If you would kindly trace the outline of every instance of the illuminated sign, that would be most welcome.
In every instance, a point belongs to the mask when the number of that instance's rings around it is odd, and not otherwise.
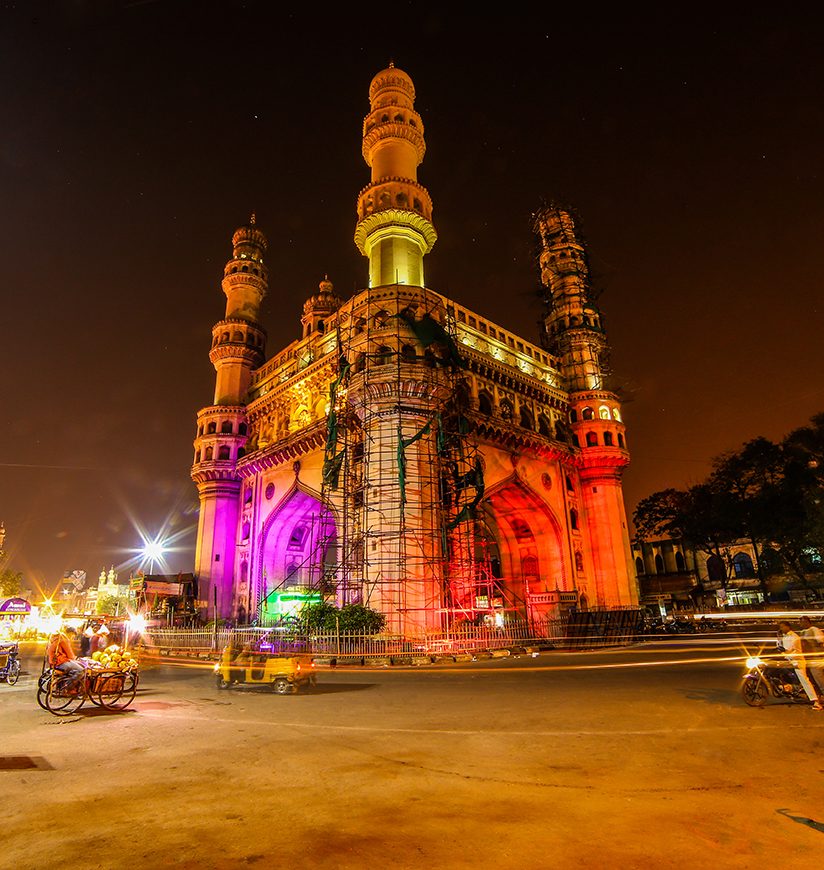
[[[28,614],[31,610],[31,604],[24,599],[15,597],[5,600],[0,606],[0,613],[16,615],[14,614]]]

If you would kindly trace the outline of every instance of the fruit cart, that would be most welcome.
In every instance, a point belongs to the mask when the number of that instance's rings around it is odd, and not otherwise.
[[[139,679],[138,662],[133,653],[116,645],[112,645],[105,650],[97,653],[90,659],[80,660],[85,667],[85,673],[76,681],[55,669],[49,669],[42,674],[38,683],[37,701],[42,708],[57,716],[68,716],[78,711],[86,701],[109,711],[120,711],[126,709],[133,701],[137,691]]]

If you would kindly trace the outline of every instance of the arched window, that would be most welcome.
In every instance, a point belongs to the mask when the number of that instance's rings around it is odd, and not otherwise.
[[[750,556],[746,553],[741,552],[736,554],[733,558],[733,569],[737,578],[751,578],[755,576],[755,572],[753,562]]]
[[[221,428],[221,434],[233,434],[233,425],[231,421],[223,421]]]
[[[218,456],[218,460],[230,460],[230,448],[225,445],[219,447]]]
[[[355,359],[354,368],[354,373],[359,373],[364,371],[366,366],[366,357],[364,353],[358,353]]]
[[[392,360],[392,353],[391,348],[384,346],[380,346],[377,350],[375,361],[377,365],[388,365]]]
[[[570,511],[570,528],[576,531],[579,527],[578,522],[578,512],[574,507]]]
[[[569,475],[565,475],[565,483],[567,492],[574,492],[573,484]]]
[[[609,447],[613,446],[613,434],[608,431],[604,433],[604,445]]]
[[[404,119],[403,115],[400,114],[396,114],[394,119],[396,122],[403,123]]]
[[[714,581],[719,581],[723,582],[726,578],[726,572],[724,564],[721,558],[718,555],[714,554],[707,559],[706,564],[707,572],[709,580]]]
[[[242,528],[241,539],[243,541],[248,541],[250,534],[250,523],[247,521],[242,524]]]
[[[373,324],[376,329],[384,328],[387,324],[389,317],[389,313],[384,310],[380,310],[375,316],[373,320]]]
[[[569,413],[569,418],[571,422],[577,422],[578,417],[577,415],[577,411],[573,409]]]
[[[661,574],[665,573],[664,560],[660,554],[655,554],[655,569],[657,574]]]
[[[597,440],[597,436],[595,432],[587,432],[586,437],[586,442],[587,446],[597,446],[598,442]]]
[[[582,420],[592,420],[594,416],[593,410],[591,407],[587,407],[582,410]]]
[[[493,407],[491,397],[486,392],[481,392],[478,397],[478,409],[480,413],[488,416],[492,414]]]
[[[247,424],[243,422],[239,424],[238,429],[238,434],[241,435],[246,435],[248,430],[247,428]]]
[[[213,458],[213,449],[212,447],[208,447],[205,451],[204,457],[206,462],[207,461],[211,461]]]
[[[221,336],[221,343],[224,343],[229,341],[229,334],[228,332],[224,332]]]
[[[502,418],[506,421],[511,422],[514,416],[514,410],[512,404],[507,400],[505,400],[500,403],[500,414]]]
[[[201,453],[198,449],[195,454],[195,458],[194,460],[195,464],[199,463],[201,459]]]
[[[618,446],[623,449],[625,445],[624,442],[624,438],[622,434],[618,432],[617,436]]]
[[[216,422],[213,421],[208,423],[207,428],[207,434],[215,434],[216,432]]]
[[[401,347],[401,356],[404,362],[410,362],[414,363],[417,360],[416,351],[413,345],[406,344]]]
[[[608,407],[604,406],[600,406],[599,411],[599,415],[600,419],[605,420],[610,420],[610,412]]]
[[[580,447],[579,438],[577,434],[571,434],[571,439],[573,446],[578,447]]]
[[[233,342],[243,342],[244,338],[243,333],[239,331],[235,331],[233,334],[232,339]]]
[[[355,334],[360,334],[364,332],[366,327],[366,322],[364,318],[359,318],[355,323],[354,330]]]
[[[237,459],[241,459],[244,455],[245,457],[246,450],[242,447],[238,449],[237,454]]]
[[[646,573],[644,563],[642,557],[636,557],[635,562],[636,574],[640,576]]]
[[[587,594],[581,594],[579,600],[579,609],[584,612],[588,611],[589,607]]]
[[[577,573],[582,573],[584,570],[584,564],[582,552],[576,549],[575,554],[575,564]]]
[[[676,570],[681,573],[686,571],[686,566],[684,557],[680,551],[676,551],[675,556],[675,560]]]
[[[613,408],[612,413],[613,417],[616,421],[621,422],[621,416],[620,412],[618,408]]]
[[[520,427],[533,431],[534,429],[534,424],[532,416],[530,412],[526,409],[521,409],[520,418]]]
[[[546,416],[542,414],[538,419],[538,431],[541,436],[551,437],[550,424]]]

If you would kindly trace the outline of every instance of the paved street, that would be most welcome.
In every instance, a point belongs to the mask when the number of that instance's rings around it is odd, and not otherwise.
[[[743,642],[710,635],[604,652],[562,653],[417,669],[321,671],[318,689],[287,698],[261,691],[215,689],[210,666],[146,667],[133,712],[105,715],[94,709],[61,721],[40,710],[33,697],[37,658],[26,659],[28,672],[15,687],[0,685],[0,730],[3,756],[34,756],[42,769],[0,771],[6,820],[0,868],[232,867],[237,866],[360,868],[753,867],[807,863],[824,848],[824,717],[803,706],[772,703],[762,710],[746,708],[739,695]]]

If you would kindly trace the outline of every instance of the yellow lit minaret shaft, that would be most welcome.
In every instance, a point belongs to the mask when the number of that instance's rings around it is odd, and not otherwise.
[[[423,122],[414,108],[415,90],[412,80],[406,73],[391,64],[373,78],[369,89],[370,111],[364,120],[362,151],[365,161],[371,168],[371,183],[360,192],[357,206],[358,220],[354,239],[361,253],[369,259],[369,287],[397,283],[424,286],[423,256],[433,248],[437,235],[431,220],[432,204],[428,191],[417,182],[417,169],[425,153]]]

